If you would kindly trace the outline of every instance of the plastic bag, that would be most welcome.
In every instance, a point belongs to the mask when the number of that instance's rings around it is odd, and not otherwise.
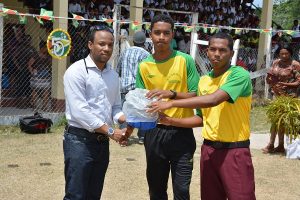
[[[141,130],[146,130],[150,129],[155,128],[157,119],[158,119],[158,114],[156,113],[148,113],[145,111],[149,108],[146,107],[152,102],[157,100],[155,99],[147,99],[145,96],[148,91],[148,90],[137,88],[134,90],[132,90],[128,92],[125,96],[126,100],[123,105],[123,111],[126,117],[126,120],[129,125],[135,128],[139,128]]]
[[[289,137],[286,137],[287,148],[286,151],[286,158],[293,159],[300,159],[300,140],[299,138],[292,140],[292,141],[291,143]]]

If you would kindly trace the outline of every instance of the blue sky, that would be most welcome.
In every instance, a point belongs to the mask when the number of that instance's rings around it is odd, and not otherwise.
[[[257,7],[262,7],[263,0],[254,0],[254,5],[259,6]]]

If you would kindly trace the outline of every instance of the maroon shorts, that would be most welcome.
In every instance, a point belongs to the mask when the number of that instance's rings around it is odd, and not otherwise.
[[[226,200],[227,198],[230,200],[256,200],[255,193],[254,168],[253,168],[251,156],[249,148],[218,149],[203,144],[201,148],[200,174],[201,178],[201,200]]]

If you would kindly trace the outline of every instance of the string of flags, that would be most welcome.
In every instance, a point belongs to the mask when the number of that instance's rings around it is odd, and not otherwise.
[[[67,19],[72,20],[73,26],[77,28],[79,25],[79,21],[102,22],[106,22],[110,26],[114,22],[121,24],[129,24],[132,30],[139,30],[144,24],[146,30],[150,30],[150,22],[143,22],[128,20],[118,20],[102,18],[103,19],[87,19],[79,15],[72,13],[73,18],[67,17],[61,17],[53,16],[53,11],[49,11],[42,8],[40,11],[40,15],[24,13],[21,13],[15,10],[10,9],[6,8],[2,8],[0,11],[0,16],[15,15],[19,17],[20,24],[27,24],[27,17],[32,17],[36,19],[40,24],[44,24],[43,20],[53,21],[57,19]],[[205,33],[207,33],[209,29],[211,34],[219,31],[221,29],[230,30],[228,31],[234,30],[236,34],[240,34],[244,31],[254,31],[271,35],[274,33],[284,33],[288,34],[292,36],[299,32],[294,30],[274,30],[270,29],[248,28],[243,28],[227,26],[218,26],[209,24],[199,23],[190,25],[186,23],[175,23],[174,26],[183,28],[185,32],[191,32],[194,30],[199,31],[201,30]]]

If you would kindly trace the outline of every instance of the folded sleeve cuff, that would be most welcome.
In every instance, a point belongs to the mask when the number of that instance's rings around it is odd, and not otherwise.
[[[121,112],[116,113],[114,117],[113,116],[114,123],[118,123],[118,119],[123,115],[125,114],[121,111]]]

